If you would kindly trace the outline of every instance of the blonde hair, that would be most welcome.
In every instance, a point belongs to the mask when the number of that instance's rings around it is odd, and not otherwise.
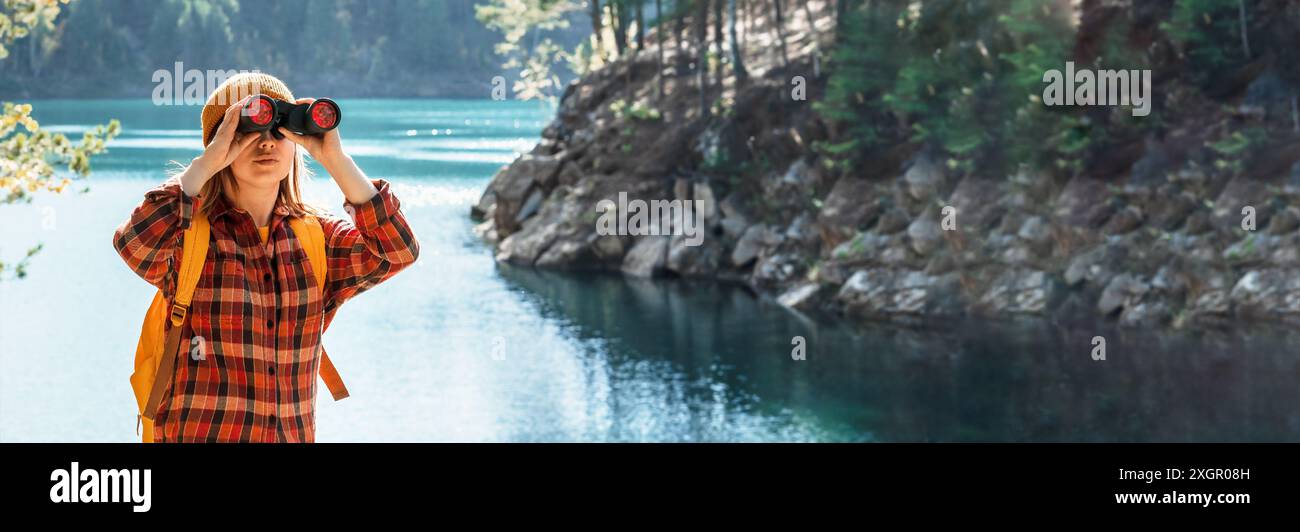
[[[301,192],[299,177],[304,175],[309,178],[312,174],[303,157],[302,150],[295,146],[295,155],[289,174],[279,182],[277,204],[286,207],[291,217],[314,216],[321,216],[324,211],[305,202]],[[209,179],[200,190],[200,197],[204,198],[198,211],[207,217],[216,203],[213,199],[229,190],[231,197],[235,197],[238,191],[238,182],[229,165]]]

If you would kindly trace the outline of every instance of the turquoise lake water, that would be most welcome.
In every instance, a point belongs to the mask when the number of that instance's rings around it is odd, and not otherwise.
[[[369,175],[391,180],[422,245],[417,265],[343,306],[324,340],[353,396],[338,403],[323,394],[317,398],[317,441],[1300,441],[1300,357],[1286,331],[1255,335],[1167,335],[1032,322],[1009,325],[952,322],[918,329],[885,324],[850,326],[828,317],[803,317],[736,287],[699,282],[631,280],[612,275],[560,274],[496,265],[490,249],[473,236],[467,212],[496,170],[535,144],[553,109],[526,102],[419,100],[342,100],[344,145]],[[198,107],[156,107],[145,101],[35,101],[35,116],[45,127],[77,137],[87,126],[121,118],[124,131],[94,163],[88,193],[40,194],[31,204],[0,206],[0,256],[9,261],[43,242],[26,279],[0,281],[0,441],[135,441],[135,401],[128,383],[139,326],[154,290],[126,268],[111,246],[111,234],[149,188],[165,179],[168,160],[187,161],[198,154]],[[308,200],[342,214],[342,196],[327,176],[320,175],[305,187]],[[1091,336],[1103,333],[1110,339],[1108,361],[1090,360]],[[805,338],[807,360],[791,359],[794,336]]]

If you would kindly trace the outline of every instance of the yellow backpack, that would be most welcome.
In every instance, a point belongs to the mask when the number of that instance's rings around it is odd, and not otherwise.
[[[190,226],[184,233],[182,253],[174,303],[169,303],[161,291],[156,294],[146,314],[136,351],[134,371],[130,379],[140,410],[137,427],[143,424],[142,441],[149,444],[154,441],[154,416],[162,397],[173,378],[176,360],[181,354],[179,343],[182,329],[187,321],[189,306],[206,258],[210,235],[209,221],[203,214],[195,213]],[[302,241],[322,294],[325,286],[326,258],[324,234],[318,219],[311,216],[289,219],[290,228]],[[322,345],[319,373],[336,401],[348,397],[348,392]]]

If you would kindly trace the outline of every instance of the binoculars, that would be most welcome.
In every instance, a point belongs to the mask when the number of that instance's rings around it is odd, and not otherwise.
[[[269,131],[279,140],[284,136],[277,130],[280,126],[299,135],[319,135],[336,128],[341,120],[340,108],[335,102],[327,98],[317,99],[309,104],[297,104],[257,94],[241,110],[237,131],[242,133]]]

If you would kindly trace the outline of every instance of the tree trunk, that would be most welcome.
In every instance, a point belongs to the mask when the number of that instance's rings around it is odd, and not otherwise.
[[[636,42],[636,50],[639,52],[644,49],[644,42],[645,26],[643,10],[644,4],[642,0],[635,0],[635,18],[637,27]]]
[[[840,30],[846,26],[847,19],[850,9],[850,0],[836,0],[836,8],[835,17],[836,23],[836,39],[838,40],[840,34]]]
[[[1293,123],[1293,131],[1296,133],[1300,133],[1300,108],[1297,103],[1297,95],[1293,92],[1291,99],[1291,111]]]
[[[685,31],[685,12],[675,1],[674,6],[675,15],[674,26],[674,37],[675,51],[674,58],[675,76],[680,76],[684,74],[685,57],[683,43],[683,34]]]
[[[657,68],[656,72],[657,84],[657,100],[661,101],[664,96],[664,80],[663,76],[664,62],[664,41],[663,31],[665,27],[663,23],[662,0],[655,0],[657,26],[656,30],[657,50]]]
[[[713,71],[715,76],[715,80],[714,84],[719,87],[723,86],[724,69],[722,62],[722,58],[725,53],[725,40],[723,32],[723,4],[725,0],[712,0],[713,14],[713,37],[718,61],[716,67]]]
[[[1247,60],[1249,60],[1251,56],[1250,46],[1248,38],[1248,33],[1246,15],[1246,9],[1244,4],[1244,0],[1238,0],[1241,37],[1245,55]]]
[[[610,3],[617,5],[617,19],[621,34],[619,38],[622,49],[619,55],[623,56],[625,52],[632,52],[624,60],[624,98],[629,106],[633,104],[635,93],[632,82],[632,71],[635,66],[636,54],[631,47],[628,37],[628,30],[633,16],[626,4],[627,0],[617,0]]]
[[[617,55],[621,58],[624,54],[627,40],[626,27],[626,20],[623,7],[621,2],[611,1],[607,3],[609,9],[611,22],[613,26]]]
[[[696,59],[695,68],[699,95],[700,115],[702,119],[710,119],[708,78],[707,73],[707,57],[706,53],[708,45],[707,36],[707,24],[709,0],[695,0],[695,10],[693,24],[695,31]]]
[[[737,23],[737,0],[728,0],[730,16],[729,29],[731,46],[733,70],[736,80],[736,86],[738,87],[744,83],[748,78],[748,74],[744,66],[743,57],[741,46],[737,38],[737,33],[736,29]]]
[[[821,42],[820,35],[816,28],[814,14],[810,6],[810,0],[802,0],[803,9],[808,22],[810,35],[814,44],[813,54],[814,68],[814,78],[820,77],[821,48],[820,46]]]
[[[742,29],[742,35],[743,35],[741,43],[742,49],[748,49],[748,39],[753,27],[753,4],[755,0],[744,0],[744,5],[743,10],[745,14],[745,20]]]
[[[592,28],[595,39],[595,48],[594,52],[597,56],[603,53],[602,22],[601,7],[600,0],[590,0],[589,7],[589,13],[591,20]]]
[[[789,59],[786,44],[786,40],[784,30],[784,25],[782,5],[781,0],[772,0],[772,4],[774,9],[776,30],[783,67],[789,66]]]

